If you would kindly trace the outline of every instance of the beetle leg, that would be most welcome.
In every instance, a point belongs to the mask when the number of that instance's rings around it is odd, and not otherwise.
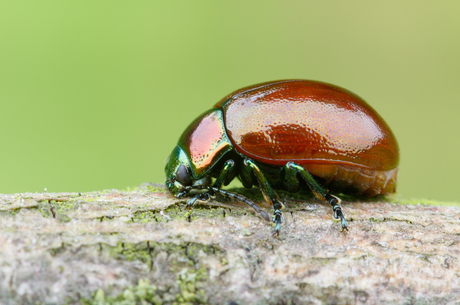
[[[272,188],[267,180],[261,171],[254,162],[248,159],[244,159],[244,165],[251,168],[252,171],[255,175],[258,181],[261,190],[265,200],[272,203],[274,210],[274,215],[272,220],[275,224],[275,228],[274,235],[278,236],[281,228],[281,224],[285,221],[283,219],[281,210],[284,206],[280,201],[278,196]]]
[[[331,204],[334,214],[334,218],[336,219],[340,219],[341,221],[342,231],[345,230],[349,231],[348,230],[347,222],[346,222],[344,213],[341,206],[341,199],[333,195],[328,192],[327,194],[326,192],[325,199]]]
[[[286,166],[284,168],[283,182],[284,188],[290,192],[295,193],[299,191],[300,187],[300,183],[297,175],[298,171],[290,168]]]
[[[194,205],[197,200],[203,201],[207,201],[213,196],[209,193],[211,192],[203,192],[205,193],[201,193],[195,196],[189,200],[188,199],[187,206],[189,209]]]
[[[183,188],[180,192],[176,194],[176,198],[180,198],[184,196],[189,193],[192,188],[191,186],[187,186]]]
[[[207,186],[202,185],[198,186],[186,187],[183,192],[180,193],[180,196],[184,196],[187,193],[193,188],[198,189],[206,189],[206,191],[195,196],[187,202],[187,206],[191,208],[197,200],[206,201],[213,197],[218,193],[243,202],[251,207],[262,216],[265,220],[269,221],[269,215],[264,211],[252,201],[248,199],[241,195],[230,192],[223,190],[221,190],[222,184],[227,185],[233,179],[232,172],[235,164],[233,160],[227,160],[219,176],[216,180],[212,186]]]
[[[223,195],[237,200],[245,203],[251,207],[263,217],[266,221],[270,221],[270,218],[267,213],[252,201],[241,195],[224,190],[211,187],[214,192],[219,193]]]
[[[347,222],[345,219],[345,215],[340,204],[341,203],[341,199],[329,193],[329,191],[321,187],[309,173],[302,167],[293,162],[288,162],[284,168],[288,171],[294,171],[300,175],[310,188],[316,197],[321,200],[325,200],[331,204],[335,219],[341,219],[341,224],[342,230],[348,230]]]
[[[230,159],[226,161],[222,170],[219,176],[215,181],[212,187],[220,189],[222,187],[222,183],[226,185],[233,180],[232,173],[234,169],[234,165],[235,165],[234,161]]]
[[[215,189],[220,189],[222,186],[222,184],[227,184],[229,179],[230,181],[232,171],[234,167],[234,161],[232,160],[227,160],[219,176],[211,187],[210,187],[204,192],[197,195],[192,198],[187,202],[187,206],[190,208],[194,205],[197,200],[204,201],[208,201],[211,197],[215,196],[215,191],[212,190]]]
[[[232,171],[235,164],[233,160],[229,159],[225,164],[223,169],[221,173],[214,183],[212,187],[209,187],[209,191],[215,193],[219,193],[225,196],[236,199],[245,203],[251,207],[262,216],[265,220],[269,221],[269,218],[266,212],[264,211],[252,201],[238,194],[232,193],[221,189],[222,185],[223,184],[227,185],[234,177],[232,175]]]

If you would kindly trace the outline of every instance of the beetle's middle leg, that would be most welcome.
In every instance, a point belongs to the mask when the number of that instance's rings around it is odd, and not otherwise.
[[[294,182],[298,179],[296,177],[298,173],[307,184],[318,199],[327,201],[331,204],[334,214],[334,219],[341,219],[341,224],[342,230],[348,230],[347,225],[347,221],[345,220],[345,216],[341,206],[341,199],[329,193],[329,191],[321,187],[310,174],[304,168],[297,164],[293,162],[288,162],[285,166],[285,179],[288,179],[287,183]]]
[[[244,166],[250,169],[255,176],[257,180],[263,195],[266,201],[272,203],[274,210],[274,215],[272,220],[275,224],[275,228],[274,235],[279,235],[280,230],[283,219],[281,210],[284,206],[280,201],[278,196],[273,189],[270,184],[257,165],[252,161],[248,159],[244,159]]]
[[[218,193],[223,195],[240,201],[245,203],[251,207],[262,216],[265,220],[269,221],[269,217],[268,214],[252,201],[248,199],[241,195],[223,190],[221,189],[222,185],[228,185],[235,177],[234,173],[234,169],[235,161],[231,160],[227,160],[221,172],[215,181],[212,186],[207,186],[203,185],[199,186],[195,186],[195,188],[202,189],[206,189],[206,191],[197,195],[192,198],[187,202],[187,206],[191,208],[197,200],[206,201],[213,197]],[[194,189],[193,185],[189,190]],[[183,193],[185,195],[188,191]]]

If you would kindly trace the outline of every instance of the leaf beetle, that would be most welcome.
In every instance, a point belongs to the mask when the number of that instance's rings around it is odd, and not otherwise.
[[[167,189],[179,199],[194,189],[205,190],[188,201],[189,208],[198,200],[207,200],[218,193],[231,196],[248,204],[261,214],[263,218],[269,220],[268,214],[254,203],[242,196],[220,189],[237,177],[245,187],[259,186],[265,200],[273,205],[274,212],[272,220],[275,224],[274,234],[279,235],[281,226],[283,205],[274,189],[280,189],[295,192],[308,186],[317,198],[327,201],[332,207],[334,219],[340,219],[342,230],[347,229],[347,223],[340,199],[331,192],[354,195],[371,196],[395,192],[399,160],[399,148],[393,133],[379,114],[357,95],[343,88],[322,82],[306,80],[283,80],[263,83],[243,88],[226,96],[213,107],[194,120],[183,133],[168,159],[165,169]]]

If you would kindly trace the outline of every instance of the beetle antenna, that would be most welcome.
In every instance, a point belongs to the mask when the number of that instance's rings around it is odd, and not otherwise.
[[[194,189],[207,189],[215,193],[219,193],[220,194],[245,203],[251,207],[262,216],[265,220],[270,221],[271,221],[269,215],[254,202],[251,200],[239,194],[220,189],[216,187],[208,186],[196,185],[198,186],[193,186]]]

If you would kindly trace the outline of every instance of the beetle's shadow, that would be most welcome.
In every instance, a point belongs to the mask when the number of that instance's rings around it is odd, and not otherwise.
[[[292,193],[284,190],[276,190],[282,202],[287,204],[291,208],[299,207],[309,203],[330,205],[327,202],[317,199],[310,190],[302,190],[296,193]],[[270,208],[270,204],[266,202],[259,188],[254,187],[250,189],[242,187],[227,188],[227,191],[240,194],[255,202],[262,207],[266,208]],[[343,203],[361,203],[368,202],[366,203],[388,201],[388,196],[380,195],[369,197],[357,195],[349,195],[338,192],[333,192],[333,194],[339,197]],[[219,198],[225,201],[232,201],[231,199],[225,198]]]
[[[165,221],[172,219],[184,219],[191,222],[197,219],[219,217],[224,218],[228,216],[239,217],[247,215],[258,215],[255,211],[239,200],[218,194],[213,200],[203,202],[197,201],[192,208],[187,208],[186,203],[194,195],[200,193],[197,191],[191,191],[189,197],[184,199],[169,207],[165,211],[168,219],[162,219]],[[317,199],[311,191],[301,191],[296,193],[292,193],[281,190],[277,190],[280,200],[285,204],[285,208],[282,213],[290,213],[298,211],[310,212],[319,209],[329,209],[330,205],[325,201]],[[226,191],[239,194],[252,201],[266,212],[270,214],[272,207],[264,198],[262,194],[258,188],[247,189],[242,187],[227,188]],[[353,196],[336,193],[342,200],[345,206],[349,203],[367,203],[378,202],[384,200],[385,196],[378,196],[370,198],[362,196]],[[156,219],[157,223],[160,220]]]

